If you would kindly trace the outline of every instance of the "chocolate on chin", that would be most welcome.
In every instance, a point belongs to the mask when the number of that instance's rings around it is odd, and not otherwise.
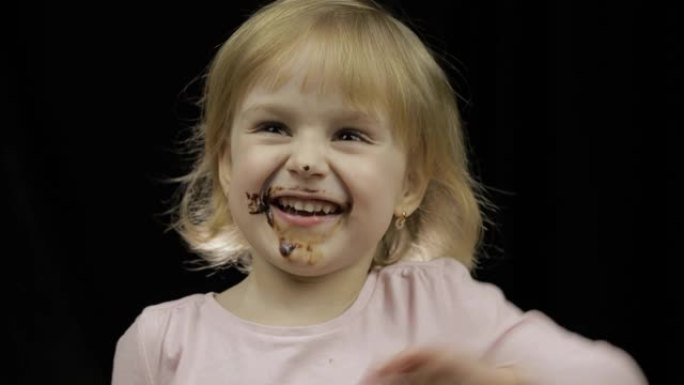
[[[284,239],[280,239],[279,249],[280,253],[283,257],[288,258],[292,253],[298,246],[299,245],[295,243],[291,243],[291,242]]]
[[[279,239],[279,245],[278,250],[283,258],[293,263],[305,263],[309,265],[314,265],[321,259],[322,255],[320,248],[320,244],[323,239],[312,239],[305,237],[303,238],[290,236],[281,236]],[[297,239],[296,241],[292,239]]]

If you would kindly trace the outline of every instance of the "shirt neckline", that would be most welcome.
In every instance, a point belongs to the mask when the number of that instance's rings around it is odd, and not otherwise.
[[[350,320],[360,314],[367,305],[375,289],[380,269],[374,268],[369,273],[365,281],[359,294],[352,304],[342,313],[336,317],[324,322],[312,325],[298,326],[283,326],[267,325],[258,323],[241,318],[219,304],[215,297],[218,293],[210,292],[205,294],[205,309],[208,313],[210,319],[215,320],[221,328],[229,328],[234,333],[236,327],[257,334],[264,335],[290,337],[299,337],[312,336],[332,332],[339,329],[344,325],[348,324]]]

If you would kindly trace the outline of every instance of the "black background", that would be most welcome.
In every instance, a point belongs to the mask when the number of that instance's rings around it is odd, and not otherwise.
[[[588,3],[558,0],[539,4],[519,0],[499,3],[419,1],[384,1],[401,19],[408,19],[430,45],[455,66],[449,71],[460,94],[475,174],[488,186],[499,211],[490,214],[498,225],[488,231],[485,268],[477,273],[481,279],[497,283],[521,309],[541,309],[566,328],[620,346],[634,356],[653,384],[683,383],[674,372],[674,310],[681,301],[670,298],[676,279],[669,262],[676,249],[665,237],[672,229],[670,184],[675,180],[665,169],[664,152],[675,145],[665,137],[659,107],[681,101],[680,89],[671,85],[682,76],[667,65],[678,53],[669,27],[678,20],[674,12],[638,2]],[[191,103],[201,89],[196,81],[222,41],[259,3],[254,1],[206,2],[158,6],[126,1],[113,5],[15,4],[3,61],[2,179],[6,223],[2,253],[11,364],[6,383],[108,384],[115,342],[144,306],[200,291],[220,290],[240,277],[235,273],[211,276],[186,270],[182,263],[192,257],[174,233],[165,232],[163,215],[175,187],[160,181],[187,170],[172,150],[198,113]]]

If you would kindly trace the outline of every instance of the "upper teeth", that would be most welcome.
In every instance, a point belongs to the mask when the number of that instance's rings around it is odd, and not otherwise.
[[[337,207],[335,204],[319,201],[305,200],[294,198],[287,197],[283,197],[278,199],[280,205],[286,208],[293,208],[298,211],[303,211],[311,213],[322,212],[326,214],[329,214],[337,211]]]

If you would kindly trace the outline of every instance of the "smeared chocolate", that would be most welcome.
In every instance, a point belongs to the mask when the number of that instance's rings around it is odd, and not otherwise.
[[[246,196],[249,201],[248,204],[249,214],[258,214],[263,213],[269,211],[270,208],[268,204],[268,194],[258,193],[250,193],[246,192]]]
[[[279,244],[279,251],[284,258],[290,259],[294,258],[305,261],[308,265],[313,265],[321,258],[321,252],[314,247],[318,240],[314,240],[309,238],[301,242],[297,241],[297,242],[281,237]],[[299,250],[298,254],[294,253]]]
[[[268,225],[274,228],[274,221],[273,214],[271,210],[269,202],[271,201],[271,193],[279,191],[283,189],[282,187],[270,187],[258,193],[252,193],[246,192],[246,196],[248,200],[248,208],[250,214],[259,214],[264,213],[266,217]]]
[[[281,239],[280,241],[279,250],[282,256],[286,258],[290,256],[292,252],[300,245],[291,243],[287,240]]]

